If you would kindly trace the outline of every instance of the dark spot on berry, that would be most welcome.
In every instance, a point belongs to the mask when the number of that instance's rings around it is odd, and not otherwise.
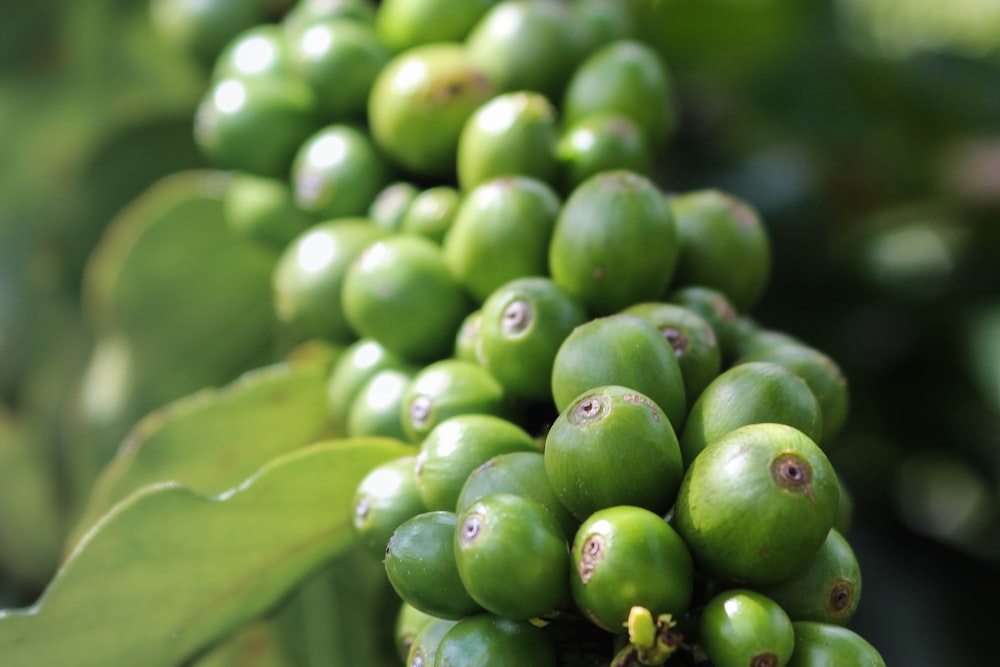
[[[779,661],[776,654],[768,652],[756,655],[751,660],[749,667],[777,667]]]
[[[602,560],[605,554],[605,540],[603,536],[599,534],[591,534],[586,539],[582,545],[577,570],[583,584],[587,584],[592,577],[596,569],[597,564]]]

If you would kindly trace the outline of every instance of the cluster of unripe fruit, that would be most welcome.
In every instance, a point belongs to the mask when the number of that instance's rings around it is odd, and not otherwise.
[[[328,391],[334,424],[346,436],[385,436],[412,444],[412,454],[375,468],[361,483],[353,505],[358,542],[384,563],[389,581],[402,600],[397,632],[400,654],[410,667],[680,664],[756,667],[884,664],[873,646],[846,627],[858,603],[862,580],[846,538],[851,503],[826,454],[848,414],[847,384],[832,358],[788,334],[763,327],[749,315],[766,287],[772,261],[766,227],[751,203],[715,189],[671,193],[654,180],[655,155],[666,145],[675,121],[669,72],[655,50],[634,38],[631,4],[614,0],[384,0],[302,0],[282,20],[241,33],[218,55],[212,84],[197,114],[196,138],[210,160],[234,173],[225,196],[232,227],[280,247],[273,286],[277,318],[295,335],[345,346],[330,373]]]

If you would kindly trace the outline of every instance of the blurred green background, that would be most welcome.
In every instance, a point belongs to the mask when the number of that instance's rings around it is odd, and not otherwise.
[[[652,0],[659,20],[647,22],[645,37],[661,49],[676,78],[681,130],[662,159],[662,186],[674,191],[713,186],[741,195],[760,209],[773,235],[775,269],[767,294],[754,314],[761,324],[797,335],[836,358],[850,381],[851,419],[830,456],[854,497],[856,516],[850,535],[864,574],[864,594],[852,627],[878,647],[890,665],[994,664],[988,645],[1000,592],[1000,85],[1000,8],[987,0],[821,0]],[[100,326],[81,304],[85,265],[111,219],[144,190],[169,173],[206,167],[191,138],[193,110],[207,83],[206,69],[152,30],[146,0],[41,0],[8,4],[0,28],[0,608],[30,604],[51,578],[67,531],[94,477],[136,418],[170,398],[233,378],[233,367],[221,365],[163,394],[136,395],[114,414],[87,411],[87,381],[94,383]]]

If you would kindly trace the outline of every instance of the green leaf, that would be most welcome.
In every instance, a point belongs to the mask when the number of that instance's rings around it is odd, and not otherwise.
[[[324,442],[283,456],[231,491],[209,498],[172,482],[143,487],[117,505],[85,536],[34,607],[0,613],[0,651],[5,667],[37,667],[41,665],[73,665],[77,667],[174,667],[269,609],[309,576],[352,545],[351,500],[358,482],[375,466],[412,450],[396,440],[372,438]]]
[[[325,385],[333,355],[332,351],[318,358],[278,364],[252,371],[221,390],[205,390],[179,400],[146,416],[135,425],[114,458],[98,477],[86,507],[69,541],[71,546],[113,505],[137,489],[158,482],[172,481],[182,484],[198,494],[212,495],[233,487],[276,456],[331,436]]]

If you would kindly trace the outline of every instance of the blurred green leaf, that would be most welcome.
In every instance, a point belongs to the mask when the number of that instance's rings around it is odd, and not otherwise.
[[[357,484],[372,467],[410,451],[403,443],[386,439],[357,439],[320,443],[276,459],[238,487],[213,497],[202,496],[172,482],[143,487],[114,507],[82,540],[38,602],[29,609],[0,612],[0,651],[6,667],[36,667],[42,665],[174,667],[268,610],[315,571],[352,545],[351,502]]]
[[[148,415],[135,425],[114,458],[102,472],[68,544],[75,544],[87,529],[115,503],[139,488],[157,482],[178,482],[199,494],[212,495],[233,487],[276,456],[330,436],[325,385],[333,352],[321,358],[280,364],[250,372],[222,390],[205,390],[179,400]]]
[[[202,657],[192,663],[190,667],[298,667],[284,652],[280,636],[273,621],[266,619],[248,624]]]

